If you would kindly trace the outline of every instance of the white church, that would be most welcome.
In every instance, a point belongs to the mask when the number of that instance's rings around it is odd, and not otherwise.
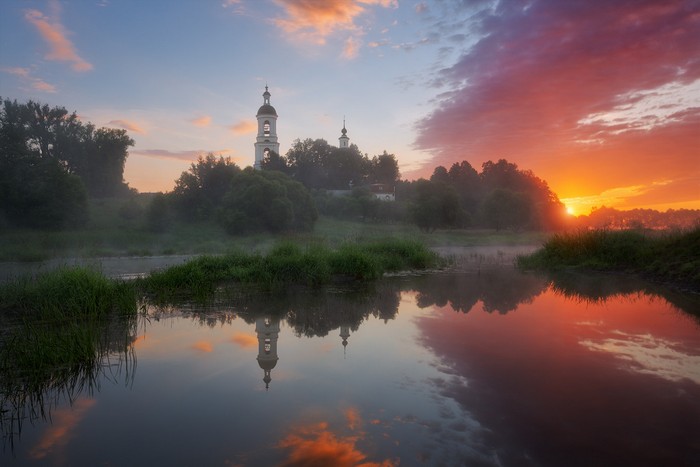
[[[255,144],[254,142],[255,152],[254,169],[261,170],[263,159],[272,151],[280,155],[280,146],[277,135],[277,123],[278,115],[275,108],[271,105],[270,100],[271,94],[266,84],[265,91],[262,95],[263,99],[263,104],[258,110],[256,116],[258,129]],[[393,191],[393,187],[390,189],[380,184],[370,185],[370,189],[376,198],[387,201],[394,201],[395,197]],[[340,137],[339,138],[339,148],[349,148],[350,145],[344,118]]]

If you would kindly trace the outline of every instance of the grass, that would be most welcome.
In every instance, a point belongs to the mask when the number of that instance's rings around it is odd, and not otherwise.
[[[517,261],[518,266],[523,269],[575,269],[604,271],[631,272],[661,281],[687,286],[695,290],[700,290],[700,227],[692,230],[666,233],[649,234],[639,231],[615,231],[601,230],[572,232],[555,235],[545,242],[543,248],[530,255],[519,257]]]
[[[155,272],[144,278],[137,280],[137,286],[145,292],[161,299],[184,292],[198,298],[203,298],[214,292],[217,286],[224,282],[244,284],[254,284],[269,288],[293,284],[309,286],[318,286],[337,280],[371,281],[381,277],[383,273],[437,267],[440,263],[439,257],[422,244],[411,240],[386,239],[370,242],[346,242],[333,249],[318,242],[310,242],[303,246],[295,242],[283,241],[272,247],[266,255],[259,253],[246,254],[239,250],[220,256],[201,256],[186,263]]]

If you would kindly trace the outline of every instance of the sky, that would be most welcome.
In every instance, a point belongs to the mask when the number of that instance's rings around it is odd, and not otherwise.
[[[545,180],[574,214],[586,214],[594,207],[671,209],[700,209],[700,0],[188,0],[3,0],[0,4],[0,97],[25,102],[30,99],[69,110],[99,127],[124,128],[134,140],[124,171],[125,182],[142,192],[172,190],[175,180],[202,154],[229,156],[242,168],[254,164],[255,116],[267,84],[278,116],[277,127],[281,154],[285,154],[296,139],[322,138],[337,146],[344,120],[351,141],[370,157],[386,152],[396,155],[403,179],[429,178],[436,166],[468,161],[478,172],[484,162],[505,159]]]

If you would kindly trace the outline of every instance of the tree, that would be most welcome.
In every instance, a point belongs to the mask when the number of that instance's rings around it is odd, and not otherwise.
[[[226,230],[232,234],[266,231],[275,233],[288,231],[311,230],[318,216],[311,197],[307,189],[287,176],[279,172],[257,171],[251,168],[247,168],[232,178],[230,191],[224,197],[218,216],[219,221]]]
[[[313,140],[308,138],[302,141],[298,139],[294,141],[286,156],[290,170],[290,175],[296,180],[302,183],[308,188],[326,188],[328,184],[328,175],[326,169],[326,163],[332,152],[332,148],[325,140],[321,139]]]
[[[170,210],[170,204],[167,196],[162,193],[156,193],[151,200],[146,211],[146,227],[149,231],[159,233],[165,232],[171,225],[173,220]]]
[[[230,188],[232,179],[242,170],[229,158],[216,157],[211,153],[203,157],[199,156],[197,163],[192,163],[188,171],[182,173],[176,182],[172,193],[173,205],[182,218],[189,221],[201,220],[214,215],[216,209],[221,203],[224,196]]]
[[[261,168],[264,170],[271,170],[278,171],[283,173],[288,174],[289,170],[288,163],[286,157],[280,155],[274,151],[269,151],[264,157],[261,163]]]
[[[124,164],[128,155],[128,147],[133,145],[134,141],[128,137],[125,130],[116,130],[103,128],[96,130],[91,123],[82,124],[75,112],[70,113],[63,107],[53,107],[30,100],[25,104],[5,99],[0,114],[0,149],[6,157],[32,156],[38,159],[53,159],[59,162],[66,172],[79,176],[92,196],[111,196],[126,191],[126,186],[123,181]]]
[[[454,189],[450,186],[441,182],[434,182],[422,179],[415,182],[415,197],[412,202],[410,210],[413,221],[422,231],[431,232],[438,228],[451,227],[456,227],[460,218],[460,210],[458,197]]]
[[[12,224],[26,227],[51,230],[80,227],[88,221],[87,194],[83,184],[77,176],[66,173],[58,161],[52,158],[40,159],[29,156],[11,158],[3,157],[0,161],[0,215]]]
[[[527,226],[531,216],[532,206],[526,195],[509,190],[500,188],[495,190],[485,198],[482,204],[482,215],[486,223],[497,230],[505,228],[522,228]]]
[[[374,183],[380,183],[389,185],[393,185],[400,179],[400,174],[397,160],[395,154],[389,154],[383,150],[383,154],[378,156],[374,156],[371,162],[371,178]]]

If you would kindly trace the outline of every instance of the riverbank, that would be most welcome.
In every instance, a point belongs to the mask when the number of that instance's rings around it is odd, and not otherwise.
[[[517,266],[525,270],[570,270],[615,272],[639,275],[646,279],[667,284],[679,289],[700,293],[700,227],[687,231],[656,233],[648,233],[637,231],[613,231],[603,230],[571,232],[553,235],[546,241],[541,249],[531,254],[518,257]]]

